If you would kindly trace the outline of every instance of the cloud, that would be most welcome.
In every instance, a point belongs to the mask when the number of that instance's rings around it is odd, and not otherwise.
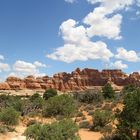
[[[10,71],[10,67],[9,64],[3,63],[0,62],[0,72],[6,72]]]
[[[64,46],[55,49],[55,52],[46,55],[47,57],[52,59],[55,60],[59,60],[64,62],[69,63],[79,60],[79,61],[83,61],[99,59],[102,60],[107,61],[113,56],[112,52],[108,49],[106,44],[103,42],[102,41],[92,42],[88,36],[87,37],[87,33],[85,27],[81,25],[79,27],[78,24],[75,20],[71,19],[68,20],[63,22],[60,27],[60,33],[65,43]]]
[[[117,69],[124,69],[128,68],[128,65],[127,64],[123,64],[121,60],[120,60],[118,61],[117,61],[113,63],[111,63],[111,67],[113,67]]]
[[[43,68],[47,67],[46,64],[44,64],[38,61],[35,61],[34,64],[36,67],[45,67]]]
[[[42,73],[40,73],[39,68],[42,67],[46,67],[46,65],[41,63],[42,62],[36,61],[34,63],[24,62],[26,61],[17,60],[13,66],[13,72],[10,73],[10,75],[15,76],[24,77],[30,75],[38,76],[42,76],[46,74]]]
[[[2,55],[0,55],[0,60],[4,60],[4,56]]]
[[[88,25],[87,32],[90,37],[97,36],[103,36],[108,38],[109,39],[120,39],[122,38],[120,34],[121,32],[122,15],[120,14],[114,14],[116,12],[119,10],[121,10],[128,7],[129,6],[133,4],[133,0],[86,0],[92,4],[99,3],[100,3],[99,7],[97,7],[84,18],[84,23]],[[114,15],[112,15],[113,13]]]
[[[63,22],[60,27],[60,34],[62,37],[64,41],[64,45],[55,49],[52,53],[46,55],[46,57],[50,58],[50,59],[62,61],[68,63],[70,63],[76,61],[80,61],[95,60],[97,59],[103,61],[109,61],[111,57],[115,56],[114,55],[108,47],[107,44],[99,39],[98,41],[93,41],[95,36],[100,37],[105,37],[108,39],[122,39],[121,32],[121,26],[123,18],[123,16],[119,13],[121,9],[127,11],[136,1],[134,0],[87,0],[89,3],[94,4],[98,3],[98,6],[91,12],[85,16],[85,18],[80,23],[72,19],[69,19]],[[133,51],[127,51],[123,49],[123,52],[120,52],[118,48],[117,50],[118,54],[115,57],[115,58],[129,61],[134,62],[139,60],[139,58],[136,53],[135,55]],[[124,68],[124,66],[121,61],[117,61],[114,65],[114,66],[119,65],[123,65]],[[138,3],[139,0],[137,0],[137,3]]]
[[[65,2],[72,3],[76,2],[76,0],[65,0]]]
[[[134,0],[86,0],[90,3],[93,4],[100,3],[100,7],[105,7],[108,12],[109,10],[109,14],[111,12],[112,13],[116,10],[120,10],[130,6],[131,5],[136,1]],[[138,1],[140,0],[136,0]]]
[[[139,62],[140,61],[140,57],[139,54],[138,54],[133,50],[128,51],[125,49],[121,47],[122,48],[118,48],[117,51],[117,55],[116,53],[115,58],[124,60],[130,62]]]
[[[117,14],[110,18],[108,18],[104,16],[100,16],[99,13],[94,12],[90,13],[85,17],[84,22],[86,24],[90,26],[87,28],[87,32],[89,36],[89,37],[98,36],[102,37],[103,36],[108,38],[109,39],[120,39],[122,38],[120,34],[121,32],[121,28],[122,16],[119,14]]]

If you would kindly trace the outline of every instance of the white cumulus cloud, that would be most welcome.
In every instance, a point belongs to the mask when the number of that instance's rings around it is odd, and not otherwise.
[[[106,37],[110,39],[120,39],[122,38],[120,34],[121,32],[122,15],[120,14],[114,14],[116,11],[121,10],[128,7],[129,6],[133,4],[133,0],[86,0],[92,4],[99,3],[100,3],[100,6],[95,8],[92,13],[91,11],[84,19],[84,23],[90,26],[87,29],[88,34],[90,37],[97,36],[102,36]],[[114,15],[111,15],[112,14]]]
[[[121,60],[117,61],[113,63],[111,63],[111,67],[118,69],[124,69],[128,68],[128,65],[127,64],[123,64]]]
[[[7,72],[11,69],[10,68],[9,64],[5,63],[1,63],[0,61],[0,72]]]
[[[4,56],[2,55],[0,55],[0,60],[4,60]]]
[[[19,60],[17,60],[13,66],[13,72],[10,73],[10,76],[15,76],[24,77],[30,75],[38,76],[42,76],[46,74],[42,73],[40,73],[39,68],[42,67],[46,67],[46,65],[41,63],[42,62],[36,61],[33,63],[23,61]]]
[[[90,59],[93,60],[98,59],[107,61],[113,56],[112,52],[108,49],[106,44],[103,42],[102,41],[92,42],[88,36],[87,37],[87,33],[85,27],[81,25],[79,27],[78,24],[75,20],[69,19],[61,24],[60,28],[60,32],[65,43],[65,45],[54,50],[56,51],[50,54],[47,54],[47,57],[55,60],[59,60],[64,62],[69,63],[79,60],[82,61],[86,61]]]
[[[44,64],[38,61],[35,61],[34,64],[36,67],[47,67],[46,64]]]
[[[120,59],[130,62],[139,62],[140,61],[140,57],[139,54],[138,54],[133,50],[129,50],[129,51],[122,47],[117,49],[117,54],[114,56],[118,59]]]

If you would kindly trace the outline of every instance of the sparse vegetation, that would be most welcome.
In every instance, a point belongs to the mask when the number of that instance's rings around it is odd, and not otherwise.
[[[74,114],[76,110],[76,108],[74,100],[71,96],[67,95],[59,95],[61,96],[57,96],[49,98],[45,106],[44,105],[43,116],[47,117],[61,115],[59,116],[69,117],[73,115],[74,115]]]
[[[51,140],[80,140],[79,136],[76,134],[78,131],[78,127],[73,121],[69,120],[63,120],[59,122],[53,122],[55,123],[45,125],[39,124],[30,125],[26,130],[25,133],[27,140],[33,139],[34,140],[48,140],[46,139]]]
[[[13,127],[5,125],[1,125],[0,128],[0,134],[7,133],[8,132],[12,132],[16,130],[13,128]]]
[[[92,130],[97,131],[101,131],[99,130],[104,129],[105,125],[106,126],[112,121],[113,117],[111,112],[106,110],[96,110],[93,115],[93,120],[94,118],[93,123],[93,125],[91,129]]]
[[[98,92],[90,91],[86,91],[83,93],[74,93],[74,98],[80,102],[91,104],[92,103],[96,104],[97,103],[103,101],[103,97],[102,93]]]
[[[107,84],[103,87],[102,92],[94,92],[88,91],[80,93],[69,95],[67,94],[57,95],[56,92],[50,95],[46,94],[46,98],[41,96],[40,94],[36,93],[29,97],[23,98],[15,96],[5,95],[0,95],[0,133],[4,133],[14,131],[14,127],[13,126],[18,124],[20,116],[21,114],[21,120],[24,118],[31,118],[27,121],[26,126],[28,127],[25,132],[26,138],[29,139],[40,140],[44,140],[48,139],[52,140],[56,139],[60,140],[77,140],[81,139],[77,136],[78,129],[77,125],[73,121],[68,119],[73,119],[78,124],[80,128],[101,132],[104,136],[101,140],[140,140],[140,112],[139,108],[140,104],[140,89],[136,87],[131,85],[127,86],[118,94],[114,92],[112,86]],[[49,119],[53,120],[50,124],[44,123],[43,119]],[[43,120],[37,120],[34,118],[40,118]],[[55,123],[54,120],[57,120]]]
[[[19,118],[19,111],[18,113],[15,109],[11,107],[9,107],[2,109],[2,111],[0,113],[0,121],[5,124],[8,125],[14,125],[18,124]]]
[[[46,101],[47,100],[51,97],[53,97],[57,95],[57,91],[55,89],[49,88],[51,89],[46,90],[43,95],[43,97]]]
[[[115,97],[115,92],[112,87],[111,84],[106,84],[102,89],[103,95],[105,99],[111,99]]]

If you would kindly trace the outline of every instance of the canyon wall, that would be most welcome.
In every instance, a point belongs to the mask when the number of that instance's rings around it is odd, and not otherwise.
[[[123,86],[131,84],[136,84],[134,85],[140,86],[140,74],[137,72],[131,73],[133,74],[128,75],[120,70],[105,70],[99,71],[95,69],[92,69],[86,68],[82,70],[81,71],[78,67],[76,70],[70,73],[63,72],[61,73],[54,74],[53,77],[46,76],[42,77],[39,77],[29,76],[24,79],[21,79],[17,77],[8,77],[4,83],[0,83],[0,90],[8,90],[13,89],[11,90],[34,89],[43,89],[54,88],[60,91],[67,91],[80,90],[84,90],[90,87],[99,86],[103,86],[107,83],[109,83],[113,84],[117,86]]]

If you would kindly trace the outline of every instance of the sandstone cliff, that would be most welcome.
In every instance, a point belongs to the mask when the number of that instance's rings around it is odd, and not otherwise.
[[[101,72],[95,69],[90,69],[86,68],[82,70],[81,71],[78,67],[76,70],[71,73],[61,72],[63,73],[54,74],[53,77],[46,76],[42,77],[38,77],[36,78],[33,76],[29,76],[24,79],[22,79],[15,77],[8,77],[4,83],[0,83],[0,90],[7,90],[11,89],[15,90],[26,89],[43,89],[54,88],[60,91],[65,91],[80,90],[84,90],[88,88],[88,87],[99,86],[103,86],[108,82],[117,86],[124,86],[130,84],[135,84],[139,86],[140,86],[140,74],[137,72],[135,72],[129,75],[126,74],[120,70],[102,70]]]

